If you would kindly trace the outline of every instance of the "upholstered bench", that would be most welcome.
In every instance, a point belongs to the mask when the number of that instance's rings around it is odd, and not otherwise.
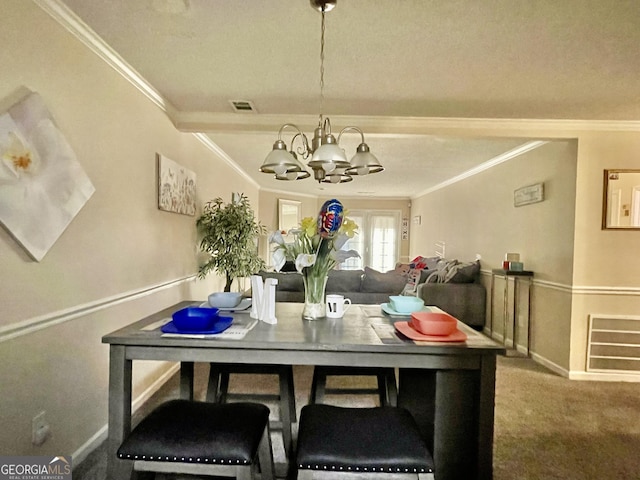
[[[416,422],[406,409],[396,407],[348,408],[319,404],[303,406],[300,417],[297,450],[296,466],[299,480],[312,479],[316,472],[335,472],[361,474],[380,474],[381,479],[390,474],[406,474],[419,479],[433,479],[434,463],[430,452],[420,434]]]
[[[117,452],[119,459],[132,460],[136,471],[228,476],[244,480],[256,478],[256,468],[259,464],[262,480],[273,479],[273,461],[269,431],[269,410],[265,405],[254,403],[219,404],[186,400],[171,400],[159,406],[139,423],[121,445]]]

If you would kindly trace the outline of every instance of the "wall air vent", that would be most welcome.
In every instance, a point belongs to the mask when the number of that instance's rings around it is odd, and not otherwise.
[[[240,113],[258,113],[255,107],[251,101],[243,100],[229,100],[229,101],[233,108],[235,112]]]
[[[598,372],[617,372],[640,373],[640,317],[621,315],[593,315],[589,316],[589,327],[587,361],[587,371]]]

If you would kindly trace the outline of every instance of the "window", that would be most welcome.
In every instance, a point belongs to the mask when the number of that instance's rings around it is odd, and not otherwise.
[[[352,249],[357,251],[361,257],[348,259],[339,268],[345,270],[363,269],[365,265],[382,272],[393,269],[399,257],[399,236],[401,211],[354,210],[349,212],[349,217],[357,223],[359,227],[357,235],[348,241],[343,248],[347,250]]]

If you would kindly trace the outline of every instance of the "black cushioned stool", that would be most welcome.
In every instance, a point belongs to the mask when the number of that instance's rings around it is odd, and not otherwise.
[[[397,406],[397,388],[394,368],[362,367],[326,366],[314,366],[313,377],[310,395],[310,403],[323,403],[325,394],[377,394],[379,397],[379,406]],[[326,388],[327,376],[376,376],[378,385],[377,389],[366,388],[362,389],[350,388]]]
[[[296,466],[299,480],[313,479],[318,472],[336,472],[372,475],[378,474],[381,479],[390,474],[406,474],[419,479],[434,479],[433,473],[434,465],[432,457],[424,441],[421,437],[416,422],[406,409],[395,407],[347,408],[328,405],[316,404],[303,407],[300,418],[297,448]]]
[[[171,400],[159,406],[138,424],[120,446],[117,453],[120,459],[133,460],[135,471],[227,476],[243,480],[255,479],[258,462],[262,479],[272,480],[274,476],[273,460],[269,432],[269,410],[265,405],[253,403],[218,404],[185,400]]]
[[[211,363],[207,391],[207,402],[226,403],[229,398],[254,400],[259,401],[267,401],[275,398],[279,403],[280,422],[271,422],[271,428],[275,430],[282,430],[284,449],[287,458],[291,458],[291,454],[293,446],[292,437],[292,423],[297,421],[293,373],[292,365],[271,365],[231,364]],[[278,375],[279,395],[265,395],[229,392],[229,382],[231,374],[247,374]]]

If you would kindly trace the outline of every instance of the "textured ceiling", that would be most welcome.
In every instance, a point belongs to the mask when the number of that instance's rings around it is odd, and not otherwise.
[[[418,118],[441,117],[503,119],[640,120],[640,3],[636,0],[339,0],[336,9],[326,15],[325,115],[361,119],[368,126],[367,143],[388,170],[370,177],[357,178],[348,185],[327,185],[327,190],[351,194],[385,196],[414,195],[437,183],[467,171],[520,144],[528,139],[464,139],[426,135],[404,135],[385,130],[389,118]],[[316,118],[320,111],[319,88],[320,14],[311,9],[307,0],[238,1],[225,0],[63,0],[66,5],[167,100],[176,111],[174,122],[183,130],[204,132],[245,172],[266,188],[322,194],[312,180],[279,183],[256,171],[274,142],[279,125],[289,120]],[[250,100],[259,113],[233,113],[229,100]],[[358,136],[348,135],[347,153],[351,153]],[[309,135],[312,121],[300,121]]]

